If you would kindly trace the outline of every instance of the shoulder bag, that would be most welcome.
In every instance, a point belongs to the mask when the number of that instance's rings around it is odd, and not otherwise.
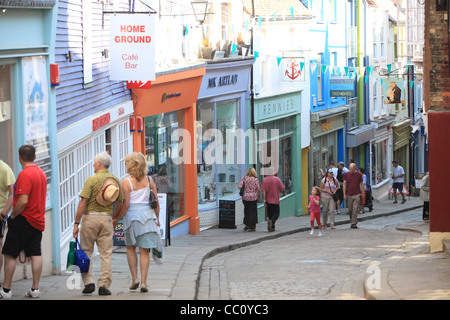
[[[156,196],[151,189],[151,182],[150,177],[148,177],[150,193],[149,198],[150,207],[153,209],[156,209],[158,205],[157,199]]]

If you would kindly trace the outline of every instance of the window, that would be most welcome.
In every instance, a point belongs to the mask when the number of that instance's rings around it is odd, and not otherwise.
[[[228,100],[215,102],[203,102],[198,104],[197,111],[197,120],[201,126],[201,136],[198,137],[197,144],[199,152],[197,170],[199,205],[199,210],[204,211],[217,207],[219,199],[234,199],[239,197],[239,190],[237,187],[240,182],[245,156],[242,152],[242,142],[241,137],[232,135],[240,128],[239,121],[239,99]],[[223,149],[221,149],[219,143],[222,138]],[[220,133],[221,138],[217,137]]]
[[[322,53],[318,54],[318,101],[322,101],[323,100],[322,91],[322,67],[321,63],[322,59]]]
[[[170,220],[173,221],[185,215],[186,211],[184,206],[185,200],[185,162],[176,160],[180,156],[178,147],[179,137],[177,134],[178,129],[183,129],[184,125],[184,110],[180,110],[148,117],[145,118],[145,132],[146,154],[149,171],[156,185],[158,193],[167,193],[167,208]]]
[[[14,133],[14,122],[12,121],[13,115],[13,110],[11,94],[11,76],[12,66],[8,64],[0,64],[0,142],[1,146],[0,151],[0,158],[13,169],[14,157],[16,156],[13,151],[14,150],[13,143],[15,134]]]
[[[276,170],[278,176],[285,186],[286,195],[293,192],[292,169],[292,159],[293,155],[292,151],[293,147],[293,133],[294,129],[293,125],[294,121],[294,117],[287,117],[285,118],[268,122],[258,125],[256,129],[258,133],[258,167],[257,173],[261,184],[264,177],[264,168],[272,166]],[[267,133],[266,137],[262,136],[260,130],[264,130],[265,129]],[[274,136],[271,135],[277,133],[270,130],[278,130],[278,134]]]
[[[387,151],[388,139],[379,142],[371,144],[371,158],[372,166],[371,181],[372,185],[376,185],[382,182],[386,179],[388,179],[388,165],[389,161]]]
[[[232,21],[232,14],[231,7],[230,3],[222,3],[221,7],[222,13],[222,39],[225,40],[231,40],[232,34],[231,25],[230,21]]]
[[[375,117],[379,117],[379,111],[378,94],[378,80],[376,79],[373,84],[373,116]]]

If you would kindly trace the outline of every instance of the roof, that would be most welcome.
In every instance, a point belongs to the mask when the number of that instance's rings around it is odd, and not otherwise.
[[[299,18],[312,18],[312,15],[308,8],[299,0],[242,0],[244,10],[247,14],[252,15],[252,1],[254,2],[255,16],[260,17],[268,16],[273,17],[274,12],[275,13],[280,16],[284,14],[288,17],[292,16],[291,15],[291,7],[295,8],[294,9],[294,17]]]

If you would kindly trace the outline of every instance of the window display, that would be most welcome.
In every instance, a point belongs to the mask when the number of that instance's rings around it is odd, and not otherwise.
[[[234,199],[239,197],[239,190],[237,187],[241,178],[242,166],[236,157],[238,145],[227,141],[233,132],[239,128],[239,114],[238,109],[239,103],[237,99],[216,102],[207,102],[199,103],[197,107],[197,118],[198,124],[201,128],[197,138],[198,151],[201,151],[201,155],[197,158],[199,162],[197,166],[198,179],[197,186],[198,192],[199,210],[208,210],[218,207],[218,199]],[[227,154],[230,158],[227,161]],[[218,145],[222,141],[222,146]],[[214,159],[211,164],[210,159]]]
[[[6,64],[7,65],[0,65],[0,142],[2,146],[0,149],[0,158],[12,168],[13,168],[13,158],[14,156],[13,151],[12,138],[14,130],[13,126],[12,115],[11,87],[11,69],[10,65]]]
[[[148,167],[148,173],[154,181],[157,187],[158,193],[167,193],[167,203],[168,213],[171,222],[185,215],[184,199],[185,195],[185,176],[184,172],[185,168],[183,160],[179,163],[172,156],[178,155],[178,140],[176,136],[172,137],[172,133],[177,129],[183,127],[184,121],[184,111],[182,110],[148,117],[145,118],[145,130],[146,156]]]
[[[388,178],[387,155],[387,145],[388,139],[382,141],[377,143],[373,143],[371,147],[372,148],[371,152],[372,156],[372,169],[371,180],[372,185],[376,185],[380,183],[384,180]]]

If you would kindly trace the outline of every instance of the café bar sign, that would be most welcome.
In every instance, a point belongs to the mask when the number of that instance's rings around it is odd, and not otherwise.
[[[111,59],[110,76],[110,80],[123,81],[150,81],[155,80],[155,15],[127,14],[110,15],[110,55]]]

